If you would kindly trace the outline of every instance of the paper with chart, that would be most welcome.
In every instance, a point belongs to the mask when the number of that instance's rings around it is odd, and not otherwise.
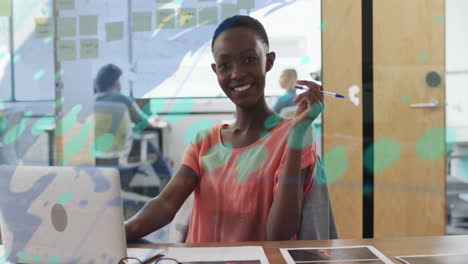
[[[459,264],[464,264],[468,263],[468,252],[465,254],[450,254],[428,255],[424,255],[402,256],[395,257],[403,263],[408,264],[438,264],[442,263]]]
[[[326,247],[304,248],[282,248],[280,250],[286,262],[291,264],[296,263],[317,263],[328,264],[332,263],[337,264],[392,264],[393,262],[375,248],[371,246],[349,246],[345,247]]]
[[[172,247],[168,249],[165,258],[174,258],[180,263],[188,263],[193,264],[202,262],[205,263],[209,262],[224,263],[255,264],[269,264],[268,260],[261,246],[246,246],[244,247],[204,247],[182,248],[178,248]]]

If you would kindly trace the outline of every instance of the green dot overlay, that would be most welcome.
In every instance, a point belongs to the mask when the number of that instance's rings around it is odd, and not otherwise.
[[[169,114],[167,120],[168,122],[172,124],[181,121],[187,117],[193,110],[194,104],[194,102],[192,98],[188,98],[186,99],[181,99],[176,101],[171,107],[168,112]]]
[[[66,193],[60,198],[59,203],[60,205],[64,206],[69,202],[71,201],[73,194],[72,196],[72,192],[68,192]]]
[[[206,155],[202,157],[202,162],[205,169],[210,171],[215,170],[222,167],[227,164],[232,155],[232,150],[224,147],[221,142],[211,148],[207,153]]]
[[[213,125],[213,121],[206,119],[201,119],[192,124],[187,130],[184,136],[184,143],[187,145],[194,141],[196,136],[200,131],[205,130],[209,130]]]
[[[348,168],[349,162],[348,156],[344,147],[339,146],[330,150],[324,157],[324,162],[327,182],[331,184],[339,180],[344,174]]]
[[[239,174],[237,179],[238,183],[242,183],[254,172],[261,168],[267,160],[269,155],[268,149],[263,145],[258,145],[250,148],[243,152],[240,156],[236,164],[236,168]]]
[[[398,140],[391,138],[387,138],[376,141],[372,146],[365,150],[364,155],[364,164],[365,168],[369,171],[378,173],[383,171],[387,169],[396,163],[400,158],[402,149],[401,144]],[[371,163],[373,159],[373,164]]]
[[[432,128],[423,133],[421,137],[416,141],[415,149],[418,156],[423,160],[432,161],[445,157],[445,142],[446,138],[445,133],[445,127],[435,127],[437,128]]]
[[[109,150],[112,145],[114,141],[114,135],[109,133],[107,133],[102,135],[97,138],[96,139],[93,145],[90,149],[90,153],[89,154],[90,156],[95,158],[99,157],[104,154]]]

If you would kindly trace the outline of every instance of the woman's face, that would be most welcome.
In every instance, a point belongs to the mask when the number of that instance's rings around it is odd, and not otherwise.
[[[272,68],[275,57],[274,53],[267,53],[266,47],[256,33],[249,29],[238,27],[229,30],[218,36],[213,46],[213,54],[215,62],[212,66],[213,71],[216,73],[219,85],[227,96],[238,106],[247,108],[254,105],[264,98],[265,79],[266,73]]]

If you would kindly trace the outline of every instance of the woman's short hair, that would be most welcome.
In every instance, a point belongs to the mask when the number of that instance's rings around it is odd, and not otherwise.
[[[213,36],[211,45],[213,50],[214,43],[218,36],[223,33],[233,28],[241,27],[249,29],[255,32],[260,38],[265,45],[267,52],[269,49],[269,41],[268,36],[265,29],[261,23],[256,19],[249,16],[237,15],[228,18],[223,21],[216,29]]]
[[[122,70],[117,66],[113,64],[108,64],[104,66],[98,71],[97,76],[95,82],[95,87],[97,92],[104,92],[112,88],[119,79],[122,74]]]

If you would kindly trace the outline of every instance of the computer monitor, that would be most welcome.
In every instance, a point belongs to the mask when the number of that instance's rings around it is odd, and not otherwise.
[[[66,263],[104,263],[115,264],[122,258],[126,256],[127,248],[126,243],[119,174],[118,170],[107,168],[83,167],[49,167],[27,166],[0,166],[0,207],[1,211],[0,224],[4,249],[9,261],[24,263],[47,263],[51,264]]]

